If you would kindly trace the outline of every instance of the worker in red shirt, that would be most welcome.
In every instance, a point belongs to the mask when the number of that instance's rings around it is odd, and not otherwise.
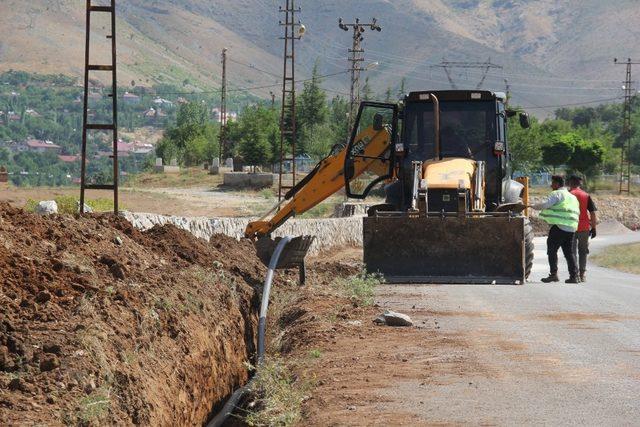
[[[587,258],[589,251],[589,238],[594,239],[596,235],[597,217],[596,213],[597,209],[590,195],[581,188],[582,180],[579,176],[573,175],[568,180],[568,184],[570,188],[570,192],[578,199],[580,207],[580,213],[578,229],[575,234],[574,251],[577,251],[577,257],[579,260],[579,273],[581,282],[586,282],[586,272]]]

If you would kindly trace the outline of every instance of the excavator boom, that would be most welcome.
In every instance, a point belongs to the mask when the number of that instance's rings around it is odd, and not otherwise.
[[[268,236],[288,219],[293,216],[299,215],[309,210],[340,190],[345,187],[345,159],[348,148],[344,148],[339,152],[328,156],[317,164],[315,168],[288,193],[283,201],[277,205],[264,217],[257,221],[249,223],[245,231],[245,237],[255,239]],[[357,140],[361,142],[361,155],[354,160],[353,179],[367,172],[371,172],[383,175],[388,171],[376,171],[380,162],[376,160],[390,149],[390,130],[386,127],[376,130],[371,126],[357,134]]]

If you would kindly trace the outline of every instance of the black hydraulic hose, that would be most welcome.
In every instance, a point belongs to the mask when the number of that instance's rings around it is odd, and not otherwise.
[[[270,293],[274,274],[278,264],[279,259],[285,247],[292,239],[289,235],[281,239],[276,248],[270,260],[268,271],[264,282],[258,330],[258,350],[257,359],[259,368],[263,361],[265,349],[266,318],[268,310]],[[226,420],[234,411],[239,401],[250,389],[255,379],[255,376],[245,385],[234,392],[222,409],[207,425],[207,427],[221,427]]]

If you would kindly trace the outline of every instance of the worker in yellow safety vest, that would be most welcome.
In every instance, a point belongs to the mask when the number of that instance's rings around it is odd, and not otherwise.
[[[551,226],[547,240],[547,251],[550,269],[550,273],[548,277],[541,279],[545,283],[559,282],[557,249],[561,248],[566,259],[570,277],[564,283],[580,283],[579,275],[574,248],[574,241],[575,233],[578,227],[580,212],[579,200],[564,187],[564,178],[560,176],[553,176],[551,186],[553,190],[545,200],[531,207],[542,212],[538,215]]]

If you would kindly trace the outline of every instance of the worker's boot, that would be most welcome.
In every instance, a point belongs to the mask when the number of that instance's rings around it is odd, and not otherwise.
[[[585,271],[581,271],[580,274],[580,281],[582,282],[586,282],[586,273]]]
[[[577,284],[581,282],[579,277],[577,276],[573,276],[566,280],[565,279],[565,283],[572,284]]]
[[[560,282],[558,277],[557,274],[551,274],[547,277],[540,280],[544,283]]]

